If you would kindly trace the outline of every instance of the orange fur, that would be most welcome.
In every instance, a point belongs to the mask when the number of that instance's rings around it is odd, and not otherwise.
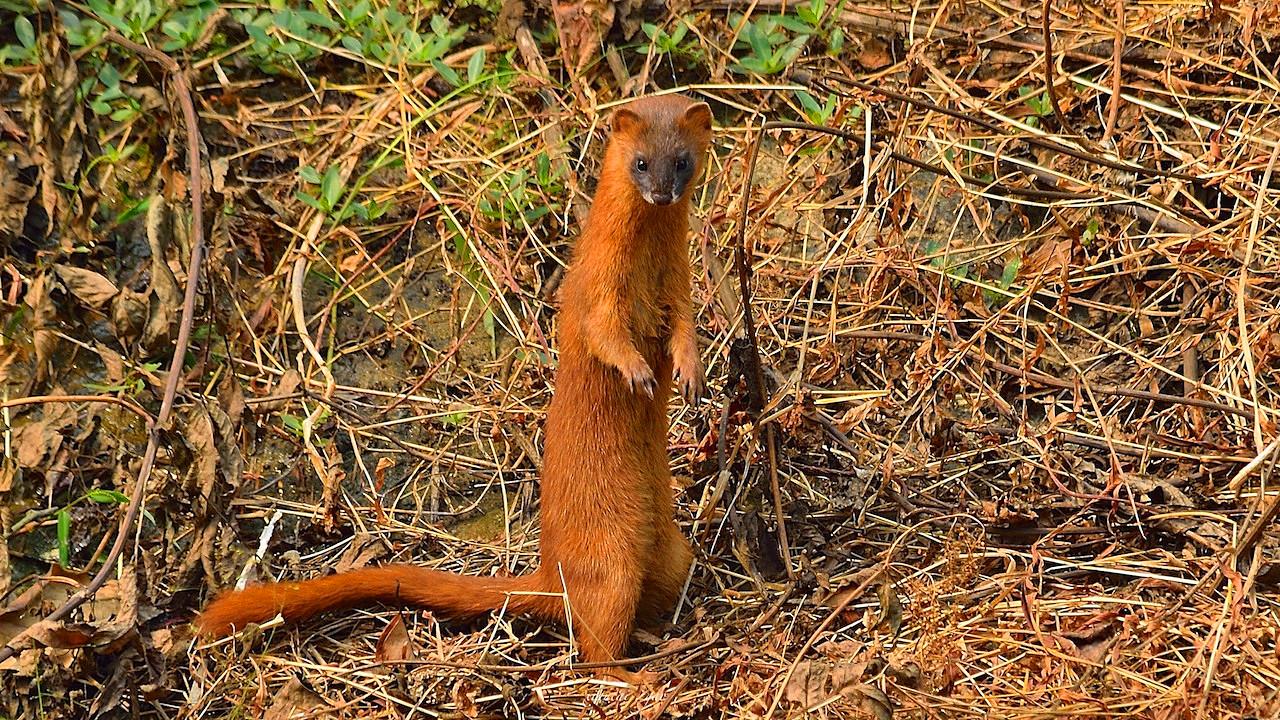
[[[548,413],[541,491],[541,564],[532,574],[511,578],[462,576],[409,565],[382,566],[313,580],[262,585],[219,596],[194,622],[205,636],[220,636],[280,614],[288,621],[301,621],[327,611],[381,604],[427,608],[454,616],[471,616],[500,608],[565,621],[564,599],[535,593],[566,593],[581,658],[588,663],[621,659],[635,622],[653,622],[670,609],[681,590],[692,559],[692,550],[675,523],[666,445],[668,399],[675,381],[688,398],[699,396],[703,382],[694,329],[687,241],[689,202],[710,138],[710,108],[677,95],[639,99],[616,112],[596,196],[561,289],[560,359],[554,396]],[[638,156],[660,159],[672,151],[693,158],[693,176],[669,205],[647,203],[631,174]]]

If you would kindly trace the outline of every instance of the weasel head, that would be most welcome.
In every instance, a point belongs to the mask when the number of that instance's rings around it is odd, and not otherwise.
[[[605,162],[615,173],[625,173],[641,198],[648,204],[661,207],[686,200],[702,168],[706,151],[710,143],[712,117],[709,105],[677,95],[665,95],[638,99],[616,110],[612,119],[612,133]]]

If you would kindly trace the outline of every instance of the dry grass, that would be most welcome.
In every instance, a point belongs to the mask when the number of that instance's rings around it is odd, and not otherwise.
[[[735,51],[722,2],[694,2],[705,81],[679,88],[713,103],[723,123],[694,226],[695,297],[713,398],[700,408],[673,406],[672,465],[683,486],[678,518],[700,552],[674,627],[637,643],[659,685],[631,691],[567,672],[572,645],[561,630],[501,616],[468,626],[417,613],[361,612],[211,646],[185,643],[179,621],[209,585],[267,573],[252,553],[262,543],[271,575],[297,577],[373,562],[408,560],[468,573],[522,572],[536,559],[540,422],[552,389],[555,351],[552,292],[589,194],[603,136],[603,114],[516,54],[514,84],[480,95],[438,96],[425,73],[391,72],[364,85],[325,81],[202,109],[202,128],[227,211],[213,223],[205,316],[217,331],[187,379],[186,421],[242,390],[251,409],[229,438],[215,416],[217,446],[243,464],[243,474],[183,476],[182,463],[213,448],[173,449],[146,507],[165,507],[164,493],[204,499],[143,529],[128,567],[147,576],[144,617],[128,669],[94,673],[72,660],[46,684],[119,693],[144,716],[272,716],[290,707],[325,717],[963,717],[1270,718],[1280,714],[1274,476],[1280,391],[1273,368],[1280,351],[1280,82],[1275,77],[1280,9],[1274,3],[1206,8],[1167,3],[1127,7],[1124,55],[1112,58],[1116,13],[1108,6],[1055,6],[1056,100],[1080,141],[1045,107],[1040,5],[993,4],[917,12],[863,4],[841,17],[855,51],[797,62],[785,82],[735,82],[721,71]],[[744,201],[755,319],[770,387],[762,416],[779,434],[777,469],[790,555],[779,562],[767,466],[739,380],[747,357],[733,259]],[[295,162],[364,179],[361,197],[393,204],[379,221],[334,223],[297,201]],[[759,131],[762,121],[801,117],[792,81],[840,101],[830,122],[863,141],[799,129]],[[762,144],[748,195],[746,161],[754,141]],[[540,165],[558,178],[511,185]],[[877,95],[847,81],[883,86],[909,97]],[[377,661],[377,650],[411,656],[404,664]],[[14,692],[31,692],[38,682],[11,677]]]

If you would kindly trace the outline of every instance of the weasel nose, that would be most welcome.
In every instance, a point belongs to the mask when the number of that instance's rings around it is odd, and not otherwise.
[[[652,203],[659,206],[663,206],[671,204],[674,198],[672,194],[668,192],[654,192],[652,195]]]

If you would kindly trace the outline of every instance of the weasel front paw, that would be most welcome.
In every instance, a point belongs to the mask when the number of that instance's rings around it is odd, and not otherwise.
[[[688,351],[677,358],[673,371],[674,378],[685,401],[692,405],[697,403],[703,398],[705,391],[705,375],[700,361],[695,351]]]
[[[633,364],[622,370],[623,377],[632,392],[643,391],[649,398],[653,398],[656,388],[656,381],[653,371],[644,359],[638,357]]]

